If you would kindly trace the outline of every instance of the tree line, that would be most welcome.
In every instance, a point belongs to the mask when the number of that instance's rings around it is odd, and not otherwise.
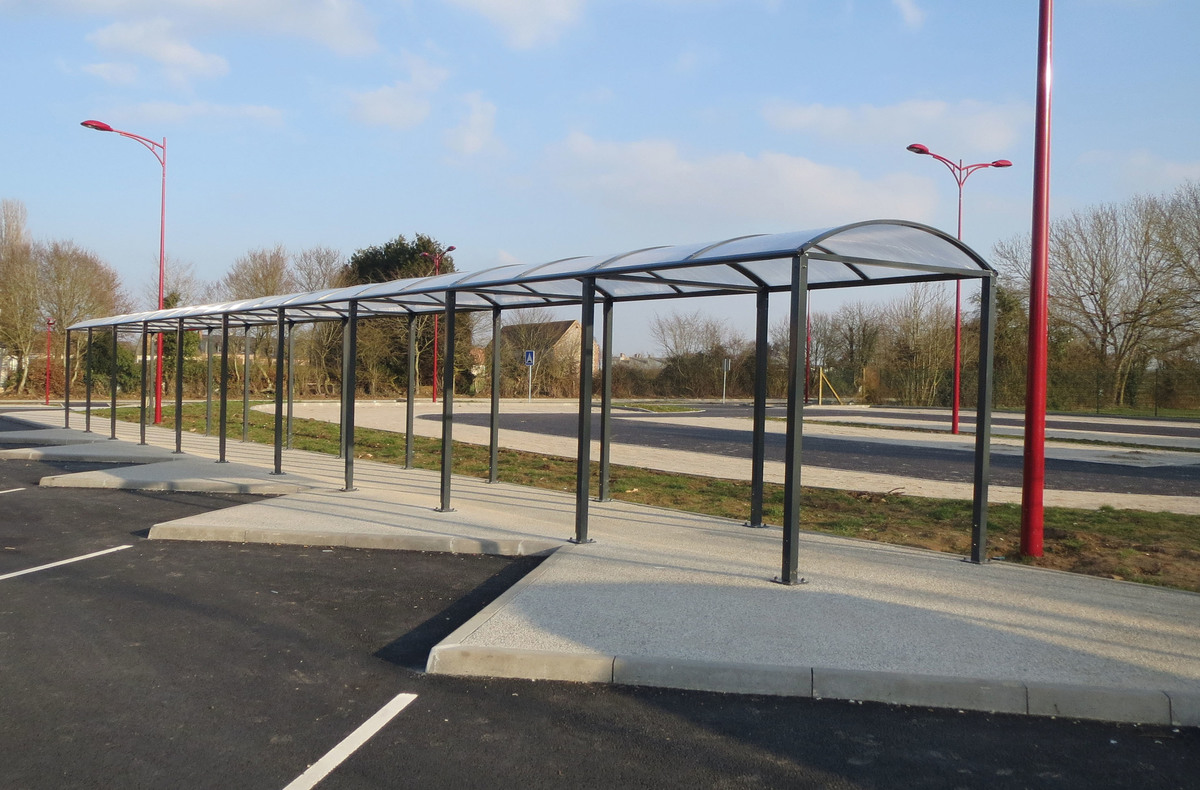
[[[1200,408],[1200,183],[1187,182],[1173,192],[1077,210],[1051,224],[1048,406],[1053,409],[1117,408],[1153,404],[1186,409]],[[943,284],[914,285],[889,302],[856,301],[806,318],[806,365],[810,370],[810,396],[820,389],[859,403],[947,406],[952,396],[954,311],[950,292]],[[7,391],[27,392],[33,359],[40,356],[48,319],[55,321],[52,354],[61,361],[63,328],[83,319],[131,311],[132,303],[113,268],[71,241],[34,242],[29,236],[24,205],[7,199],[0,206],[0,340],[16,367],[7,374]],[[221,279],[206,283],[187,263],[168,261],[165,305],[226,301],[431,275],[440,256],[440,272],[456,272],[453,258],[434,238],[422,234],[360,249],[347,258],[332,248],[315,247],[292,253],[281,245],[252,250],[237,259]],[[753,391],[755,367],[753,340],[738,336],[724,319],[696,311],[656,316],[648,329],[660,352],[656,358],[614,361],[613,382],[616,397],[748,397]],[[996,294],[995,406],[1017,408],[1023,406],[1028,318],[1029,239],[1026,234],[996,244],[991,257],[999,272]],[[550,350],[560,334],[545,310],[505,313],[503,395],[522,395],[532,372],[537,394],[566,397],[577,392],[578,360]],[[361,322],[358,338],[358,378],[364,394],[389,397],[403,391],[408,377],[408,318],[384,318]],[[328,322],[295,327],[297,395],[335,398],[341,386],[341,322]],[[261,394],[273,391],[275,328],[267,326],[231,333],[231,381]],[[485,393],[488,385],[490,322],[465,312],[458,317],[455,360],[456,390]],[[784,396],[789,367],[786,318],[771,326],[767,390],[772,397]],[[978,311],[967,309],[963,330],[963,404],[974,403]],[[203,393],[206,382],[205,351],[212,338],[188,334],[184,383],[189,394]],[[432,385],[433,318],[416,318],[418,387]],[[119,386],[127,392],[137,384],[136,352],[130,340],[118,352]],[[90,350],[97,375],[107,380],[112,341],[97,337]],[[524,370],[512,348],[540,349],[534,371]],[[61,393],[61,365],[55,365],[55,391]],[[166,357],[173,360],[173,336],[167,335]],[[240,366],[248,344],[250,369]],[[157,282],[145,294],[156,301]]]

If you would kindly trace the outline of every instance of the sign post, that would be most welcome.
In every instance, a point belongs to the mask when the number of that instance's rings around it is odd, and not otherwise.
[[[527,398],[530,403],[532,400],[532,370],[535,363],[535,354],[533,350],[524,350],[524,363],[528,371],[528,393]]]
[[[723,380],[722,385],[722,403],[726,403],[726,391],[727,377],[731,367],[731,362],[727,357],[722,363]]]

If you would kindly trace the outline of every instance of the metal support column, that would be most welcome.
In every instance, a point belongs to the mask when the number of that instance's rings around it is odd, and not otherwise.
[[[492,312],[492,340],[490,416],[489,429],[489,483],[495,483],[498,479],[499,409],[501,380],[501,308],[495,307]]]
[[[93,356],[92,352],[93,332],[93,328],[89,327],[87,330],[87,336],[85,354],[85,433],[91,433],[91,419],[93,371]]]
[[[755,368],[752,439],[752,470],[751,515],[746,527],[763,527],[766,406],[768,378],[769,340],[769,292],[764,288],[757,293],[756,312]]]
[[[184,319],[179,317],[176,332],[176,376],[175,387],[176,391],[175,404],[175,454],[182,454],[182,420],[184,359]]]
[[[987,562],[987,510],[990,467],[991,406],[993,382],[995,311],[995,275],[990,275],[981,281],[979,366],[976,422],[971,561],[975,563]]]
[[[354,432],[357,345],[357,302],[352,300],[348,305],[348,312],[343,334],[342,365],[342,396],[343,406],[341,436],[341,445],[344,463],[344,491],[355,491],[353,482],[354,472],[355,437]]]
[[[244,324],[243,373],[243,390],[242,443],[249,442],[250,380],[250,324]]]
[[[275,396],[274,423],[274,469],[272,474],[282,475],[282,456],[284,423],[284,366],[285,344],[285,308],[278,308],[277,313],[276,330],[277,334],[276,343],[274,392]]]
[[[149,371],[148,357],[149,351],[149,335],[148,326],[145,322],[142,325],[141,340],[140,389],[139,427],[140,440],[139,444],[146,445],[147,394]]]
[[[805,318],[807,314],[808,258],[804,255],[793,258],[790,295],[789,364],[785,465],[785,492],[781,574],[774,580],[782,584],[791,585],[804,582],[798,576],[798,550],[801,486],[804,397],[806,381],[806,365],[804,359],[806,341]]]
[[[110,412],[110,440],[116,440],[118,373],[118,330],[115,325],[112,330],[112,335],[110,369],[110,393],[111,397]]]
[[[229,317],[227,313],[222,315],[222,337],[220,372],[220,394],[218,435],[219,439],[219,454],[218,463],[226,463],[227,418],[228,414],[228,381],[229,345],[230,337]]]
[[[206,385],[205,436],[211,436],[212,418],[213,361],[212,341],[213,329],[209,328],[206,334],[205,341],[207,361],[206,370]]]
[[[417,330],[417,316],[411,312],[408,317],[408,375],[406,393],[405,461],[404,468],[411,469],[414,465],[414,417],[415,399],[417,384],[417,357],[416,352]]]
[[[294,335],[296,325],[294,321],[288,323],[287,360],[287,401],[286,424],[286,449],[292,449],[294,434],[294,392],[295,388],[294,359],[295,340]]]
[[[456,313],[456,293],[449,290],[446,294],[445,310],[446,316],[444,324],[446,333],[444,364],[441,371],[443,380],[442,385],[443,401],[441,463],[441,497],[438,512],[451,512],[452,447],[453,409],[454,393]]]
[[[71,379],[71,349],[70,345],[71,335],[71,330],[67,328],[65,336],[64,357],[64,428],[70,428],[70,401]]]
[[[589,507],[592,392],[593,386],[595,287],[594,278],[587,278],[583,281],[581,319],[580,380],[578,433],[575,535],[570,541],[578,544],[594,542],[588,538],[588,525]]]
[[[613,308],[613,300],[605,297],[602,308],[603,360],[601,374],[601,394],[600,453],[600,468],[598,501],[604,502],[611,500],[610,485],[610,453],[612,437],[611,405],[612,397]]]

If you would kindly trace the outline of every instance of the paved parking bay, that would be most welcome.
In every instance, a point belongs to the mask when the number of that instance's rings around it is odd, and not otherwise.
[[[3,515],[0,575],[126,545],[124,549],[0,581],[0,786],[7,788],[283,788],[293,784],[401,695],[416,695],[315,784],[321,788],[463,787],[705,787],[1126,786],[1193,787],[1200,772],[1200,730],[1103,724],[866,704],[627,687],[432,676],[419,672],[429,648],[521,576],[538,560],[307,547],[144,540],[143,533],[155,521],[245,501],[248,497],[37,488],[39,477],[63,473],[62,465],[7,459],[0,464],[0,510]]]

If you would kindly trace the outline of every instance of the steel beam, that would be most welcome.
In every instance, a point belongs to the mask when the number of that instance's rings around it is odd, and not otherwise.
[[[184,353],[184,318],[178,318],[176,333],[176,345],[175,418],[175,454],[182,454],[182,417],[183,395]]]
[[[85,356],[85,433],[91,433],[91,410],[93,374],[93,357],[92,352],[93,332],[93,328],[89,327],[87,333]]]
[[[990,477],[990,455],[991,409],[993,381],[995,311],[995,275],[981,280],[980,324],[978,386],[976,421],[971,562],[982,563],[987,562],[987,508]]]
[[[494,483],[498,481],[499,410],[500,403],[501,369],[501,318],[502,312],[500,308],[492,308],[492,341],[490,414],[489,431],[489,482]]]
[[[110,415],[110,440],[116,440],[118,373],[118,329],[114,325],[112,332],[110,371],[110,392],[111,396]]]
[[[274,394],[275,398],[274,421],[274,475],[282,475],[282,457],[284,426],[284,383],[285,339],[285,309],[280,307],[277,311],[276,330],[277,335],[276,342]]]
[[[766,407],[768,385],[769,335],[769,291],[761,288],[757,294],[756,313],[755,368],[752,439],[752,466],[751,515],[746,527],[763,527]]]
[[[798,549],[800,513],[804,395],[806,380],[805,365],[803,360],[806,343],[805,319],[807,312],[808,257],[802,255],[793,258],[789,306],[789,366],[785,466],[785,492],[781,574],[774,580],[785,585],[794,585],[804,581],[798,577]]]
[[[355,417],[355,409],[358,303],[350,300],[343,336],[343,344],[342,361],[343,365],[342,390],[343,412],[342,416],[341,443],[344,462],[344,491],[353,491],[355,443],[354,425]]]
[[[445,355],[445,362],[442,367],[442,436],[441,459],[441,492],[439,512],[449,512],[453,510],[451,506],[452,450],[454,382],[456,291],[447,291],[445,303],[445,317],[446,341],[444,345]]]
[[[598,501],[603,502],[611,500],[610,483],[610,456],[612,437],[612,422],[611,415],[612,393],[613,323],[613,300],[605,297],[602,307],[602,351],[603,355],[601,377],[600,463],[599,476]]]
[[[147,323],[143,322],[141,334],[140,392],[139,425],[139,431],[140,437],[139,444],[146,445],[147,393],[147,389],[149,374],[148,366],[149,340],[149,333]]]
[[[222,315],[221,353],[220,372],[220,394],[218,434],[219,438],[219,454],[218,463],[226,463],[227,418],[228,414],[228,376],[230,329],[228,313]]]
[[[593,380],[595,284],[594,278],[586,278],[583,282],[579,371],[580,377],[576,495],[575,535],[570,542],[581,544],[593,542],[588,537],[590,482],[591,416]]]

